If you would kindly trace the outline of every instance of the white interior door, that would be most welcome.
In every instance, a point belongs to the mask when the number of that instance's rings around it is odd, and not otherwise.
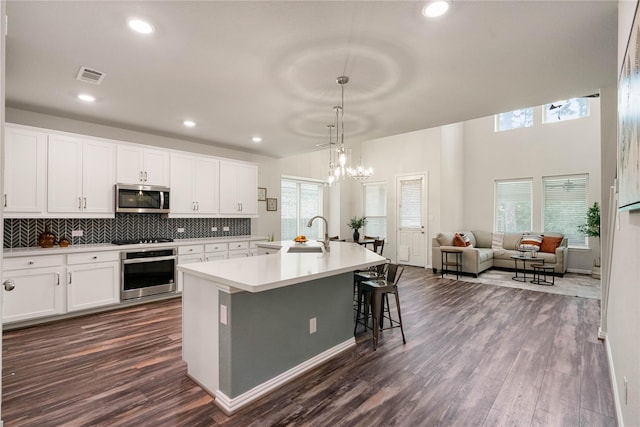
[[[397,200],[397,232],[396,259],[398,263],[422,267],[426,266],[426,227],[426,207],[427,195],[426,174],[402,176],[398,177],[396,190]]]

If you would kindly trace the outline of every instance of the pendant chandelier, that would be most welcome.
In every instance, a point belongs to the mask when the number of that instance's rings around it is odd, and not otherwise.
[[[330,124],[326,126],[329,128],[329,170],[327,180],[327,185],[332,186],[336,179],[335,173],[334,171],[336,167],[333,158],[334,144],[332,140],[333,129],[335,126],[334,124]]]
[[[343,179],[347,176],[356,179],[363,180],[373,176],[373,168],[365,168],[362,163],[362,159],[361,154],[359,164],[355,169],[350,167],[349,153],[344,144],[344,85],[349,82],[349,77],[345,76],[338,76],[335,81],[341,86],[341,102],[339,106],[335,106],[334,109],[336,114],[335,125],[330,127],[330,141],[329,145],[330,155],[330,159],[329,174],[336,177],[328,182],[331,184],[338,179]],[[336,133],[336,162],[333,161],[332,153],[333,149],[332,144],[331,133],[334,126]]]

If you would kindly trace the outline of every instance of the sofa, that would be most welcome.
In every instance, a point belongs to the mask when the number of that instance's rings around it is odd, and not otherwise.
[[[541,250],[535,253],[536,258],[544,260],[545,265],[553,266],[555,275],[563,276],[567,269],[567,263],[568,249],[567,240],[562,233],[493,233],[489,231],[473,230],[457,232],[442,232],[432,239],[432,266],[434,274],[442,268],[441,259],[441,249],[446,248],[462,249],[462,272],[477,277],[480,273],[492,267],[504,269],[514,270],[515,266],[514,261],[511,256],[521,254],[520,247],[523,236],[542,236]],[[464,236],[467,246],[454,246],[454,240],[457,234]],[[530,262],[525,262],[527,272],[531,270]],[[545,244],[543,237],[547,237],[549,244]],[[518,268],[522,268],[522,263],[518,262]],[[560,242],[556,249],[552,249]]]

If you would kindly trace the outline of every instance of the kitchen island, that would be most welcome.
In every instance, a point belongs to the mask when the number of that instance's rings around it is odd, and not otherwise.
[[[214,397],[216,405],[229,415],[290,380],[355,345],[353,334],[353,271],[385,263],[386,259],[356,244],[332,241],[330,251],[293,253],[288,251],[294,242],[268,242],[260,243],[279,252],[267,255],[183,265],[178,268],[183,277],[183,359],[187,363],[188,375]],[[307,246],[319,245],[315,241]]]

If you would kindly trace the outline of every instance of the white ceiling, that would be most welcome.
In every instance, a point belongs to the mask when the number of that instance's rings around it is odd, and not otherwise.
[[[447,124],[575,96],[589,95],[616,83],[617,1],[455,1],[448,16],[431,21],[421,16],[422,1],[382,1],[8,1],[6,96],[8,106],[280,157],[316,150],[315,144],[328,141],[327,124],[334,120],[333,106],[339,104],[340,88],[334,78],[344,74],[352,79],[345,87],[345,140],[346,144]],[[144,37],[129,30],[125,21],[132,16],[143,17],[155,25],[155,33]],[[100,87],[74,79],[81,65],[107,73]],[[76,99],[76,94],[87,91],[98,98],[90,106]],[[190,130],[181,125],[187,117],[198,123]],[[258,145],[250,140],[255,134],[265,138]]]

